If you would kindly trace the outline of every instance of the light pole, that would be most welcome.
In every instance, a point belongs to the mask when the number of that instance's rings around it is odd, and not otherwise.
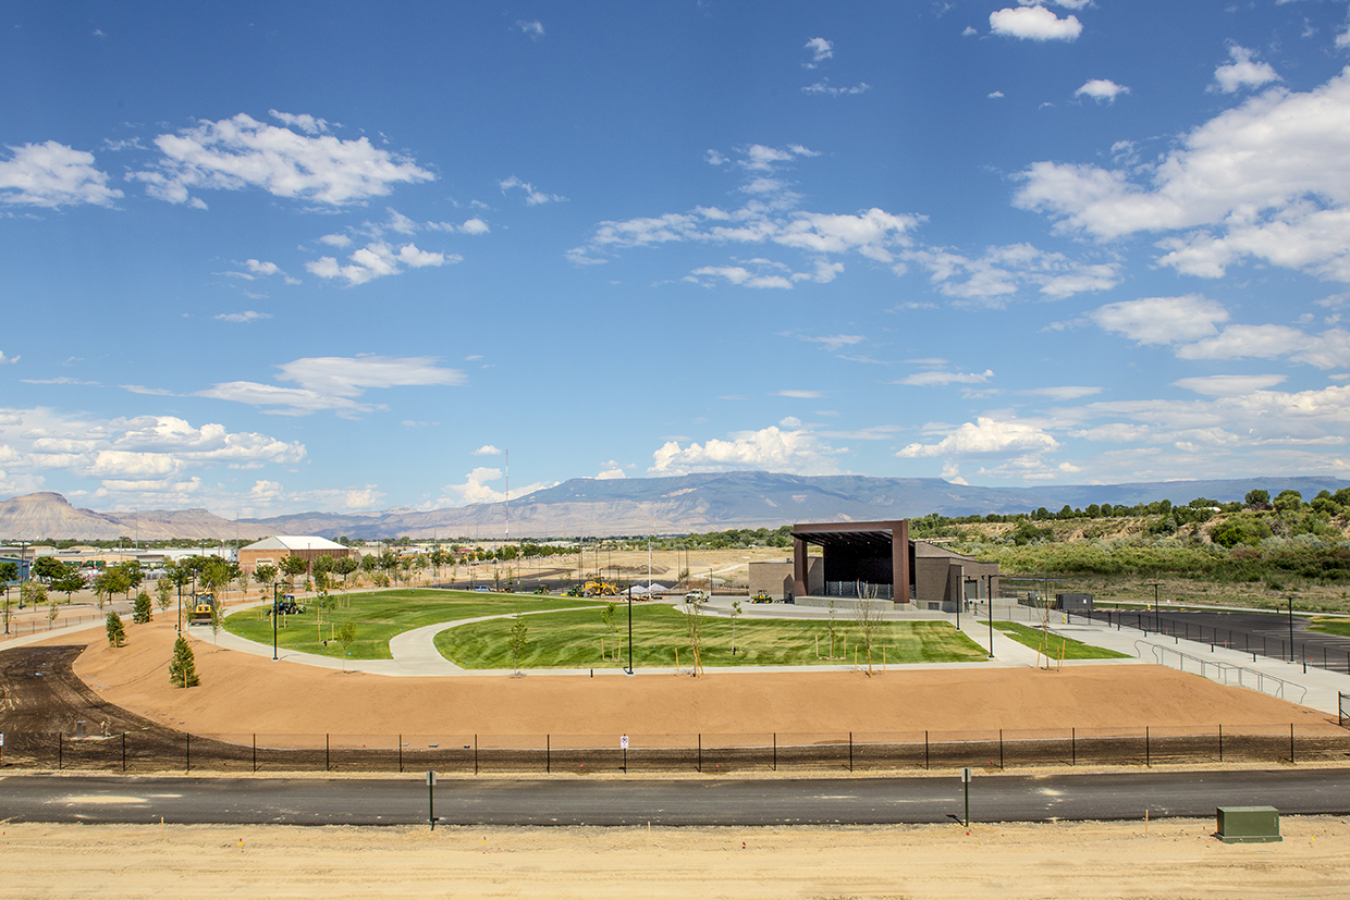
[[[1154,587],[1155,593],[1155,633],[1161,633],[1159,614],[1160,616],[1158,593],[1160,583],[1154,582],[1149,584]]]
[[[274,648],[273,661],[278,661],[278,647],[277,622],[278,602],[277,593],[279,584],[274,581],[272,617],[273,625]]]
[[[987,584],[988,614],[989,642],[989,657],[994,658],[994,640],[993,617],[992,576],[986,574]]]
[[[632,602],[631,583],[628,587],[627,596],[628,630],[628,675],[634,675],[633,664],[633,641],[632,608]]]
[[[1288,624],[1289,632],[1290,660],[1291,664],[1295,661],[1294,644],[1294,633],[1292,605],[1293,599],[1292,594],[1287,597],[1288,603]]]

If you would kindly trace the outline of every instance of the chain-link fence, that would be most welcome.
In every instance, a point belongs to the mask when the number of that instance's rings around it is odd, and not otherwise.
[[[630,734],[625,748],[620,735],[344,735],[195,734],[142,731],[80,737],[47,733],[9,733],[0,752],[0,766],[33,769],[118,771],[139,773],[173,771],[252,772],[341,772],[392,773],[433,769],[446,774],[733,773],[772,772],[879,772],[971,766],[991,770],[1016,767],[1105,765],[1112,766],[1243,762],[1286,763],[1350,759],[1350,732],[1328,725],[1217,726],[1201,733],[1192,728],[1073,728],[1054,731],[1000,730],[955,732],[870,733]],[[1346,695],[1342,695],[1343,718],[1350,712]]]

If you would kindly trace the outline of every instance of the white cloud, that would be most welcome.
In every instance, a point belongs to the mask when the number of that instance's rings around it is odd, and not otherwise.
[[[467,474],[464,484],[447,485],[442,488],[443,496],[437,501],[439,505],[459,506],[488,503],[497,503],[509,499],[505,490],[498,491],[487,483],[503,479],[502,469],[482,467],[477,467]],[[554,485],[547,483],[538,482],[513,489],[510,493],[510,498],[517,498]]]
[[[1120,282],[1119,264],[1114,261],[1095,263],[1072,260],[1062,254],[1042,251],[1028,243],[988,248],[980,258],[972,258],[946,248],[928,247],[904,252],[901,258],[918,264],[929,272],[931,281],[942,294],[957,300],[991,306],[1000,305],[1024,286],[1037,287],[1044,298],[1056,300],[1086,292],[1108,290]]]
[[[434,180],[434,175],[413,162],[372,146],[366,137],[346,141],[327,134],[305,135],[289,128],[268,125],[241,113],[231,118],[202,123],[174,134],[161,134],[153,141],[163,156],[151,170],[132,173],[129,177],[146,183],[149,195],[174,203],[206,204],[191,195],[192,189],[231,190],[258,187],[275,196],[301,199],[333,206],[346,205],[389,194],[395,185]]]
[[[611,460],[601,465],[601,471],[595,476],[595,480],[612,480],[625,479],[627,476],[620,465],[615,461]]]
[[[949,432],[936,444],[913,443],[894,454],[901,458],[958,457],[989,455],[1009,455],[1029,452],[1038,453],[1057,449],[1061,444],[1039,426],[1022,422],[981,417],[974,423],[967,422]]]
[[[804,49],[812,50],[812,62],[806,67],[814,68],[816,64],[833,56],[833,42],[820,37],[813,37],[804,45]]]
[[[1104,330],[1121,334],[1144,345],[1169,344],[1199,340],[1218,334],[1217,325],[1228,320],[1229,314],[1221,304],[1196,293],[1174,297],[1156,297],[1108,304],[1088,313],[1088,318]]]
[[[1276,87],[1216,116],[1183,137],[1180,146],[1146,167],[1113,168],[1038,161],[1020,175],[1024,183],[1015,196],[1015,206],[1045,213],[1058,220],[1056,230],[1109,239],[1144,231],[1183,233],[1164,237],[1158,244],[1166,252],[1159,261],[1186,274],[1218,278],[1228,266],[1250,257],[1335,280],[1350,281],[1350,69],[1310,92],[1299,93]]]
[[[478,456],[501,455],[504,451],[490,444],[486,444],[471,452],[473,455]]]
[[[692,473],[737,470],[760,470],[807,475],[837,474],[839,470],[833,458],[844,451],[833,448],[805,429],[784,430],[774,425],[761,430],[733,433],[728,440],[710,439],[702,445],[691,443],[685,448],[675,441],[667,442],[653,454],[653,465],[647,470],[650,475],[679,475]]]
[[[291,128],[295,128],[308,134],[314,135],[329,132],[328,124],[326,120],[307,114],[290,114],[271,109],[269,115]]]
[[[249,323],[255,321],[272,318],[270,314],[257,312],[252,310],[236,313],[224,313],[216,315],[214,318],[221,321],[236,323]]]
[[[306,269],[316,276],[326,279],[343,279],[350,285],[359,285],[380,277],[401,273],[406,268],[436,267],[461,262],[463,257],[457,254],[423,251],[410,242],[396,249],[382,241],[374,241],[350,254],[350,264],[342,265],[333,257],[324,257],[306,263]]]
[[[2,350],[0,353],[0,364],[15,364],[20,360],[20,356],[7,357]]]
[[[246,267],[252,273],[257,275],[268,276],[281,273],[280,269],[275,263],[269,262],[264,262],[254,259],[249,259],[244,262]]]
[[[836,352],[848,346],[852,346],[862,342],[865,338],[861,335],[838,334],[838,335],[812,337],[808,336],[801,336],[800,340],[821,344],[827,351]]]
[[[987,99],[1001,99],[1005,97],[1004,93],[1000,91],[994,91],[987,94]]]
[[[1231,63],[1218,66],[1215,71],[1215,85],[1210,88],[1226,93],[1233,93],[1242,88],[1254,88],[1282,79],[1268,63],[1255,61],[1253,51],[1234,44],[1229,47]]]
[[[791,289],[793,285],[790,279],[781,275],[755,273],[741,266],[724,266],[716,267],[710,266],[696,269],[685,279],[697,282],[700,276],[708,276],[724,279],[732,284],[754,288],[774,288]]]
[[[1316,336],[1287,326],[1269,324],[1265,325],[1230,325],[1221,334],[1177,348],[1177,356],[1184,359],[1226,359],[1255,358],[1270,359],[1286,356],[1293,361],[1324,369],[1350,367],[1350,331],[1334,327]]]
[[[43,408],[17,409],[0,409],[0,459],[8,470],[37,478],[43,473],[64,472],[70,476],[101,480],[104,490],[162,493],[195,492],[199,476],[192,474],[221,466],[236,469],[254,469],[269,465],[294,465],[306,457],[304,444],[284,441],[260,433],[230,432],[217,423],[195,427],[183,419],[170,416],[147,416],[131,418],[91,419]]]
[[[545,36],[545,29],[541,22],[537,20],[517,20],[516,25],[522,32],[534,40],[538,40]]]
[[[929,387],[934,386],[944,386],[955,383],[960,384],[980,384],[985,383],[995,375],[991,369],[981,373],[966,373],[943,371],[931,371],[914,374],[891,383],[913,386]]]
[[[786,389],[776,392],[775,396],[779,396],[797,399],[817,399],[825,396],[825,392],[818,390],[790,389]]]
[[[110,207],[124,195],[122,191],[107,187],[108,175],[95,167],[93,155],[50,140],[45,143],[6,147],[13,154],[9,160],[0,160],[0,202],[16,205],[27,205],[48,208],[88,204]]]
[[[1088,81],[1075,91],[1074,97],[1087,96],[1099,102],[1104,101],[1110,103],[1119,95],[1129,93],[1129,88],[1118,84],[1108,79],[1093,79]]]
[[[487,223],[480,218],[476,217],[466,220],[460,227],[461,233],[476,235],[489,233],[490,229]]]
[[[1206,396],[1219,397],[1236,397],[1271,388],[1283,383],[1287,377],[1283,375],[1254,375],[1221,375],[1186,378],[1173,382],[1174,385]]]
[[[382,407],[359,401],[367,390],[406,386],[450,386],[462,384],[466,378],[461,371],[439,367],[435,358],[415,357],[358,356],[353,358],[334,357],[304,358],[279,366],[278,381],[297,383],[298,388],[244,381],[219,383],[197,395],[272,408],[264,411],[290,415],[302,415],[321,410],[331,410],[348,417]]]
[[[805,93],[814,95],[839,96],[858,95],[870,90],[871,86],[865,82],[861,82],[856,85],[848,87],[836,87],[829,84],[829,79],[825,78],[810,85],[803,86],[801,90]]]
[[[991,13],[989,19],[992,33],[1002,36],[1039,41],[1059,40],[1068,41],[1076,40],[1083,27],[1073,14],[1061,19],[1043,6],[1033,5],[998,10]]]
[[[514,175],[497,183],[503,194],[510,190],[517,189],[524,192],[527,205],[539,205],[551,202],[565,202],[568,198],[562,195],[550,194],[537,190],[532,184],[523,181]]]

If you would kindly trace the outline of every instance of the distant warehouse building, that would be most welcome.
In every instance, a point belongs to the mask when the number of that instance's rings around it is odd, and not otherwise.
[[[306,559],[311,565],[316,558],[326,555],[336,559],[356,554],[351,548],[317,536],[272,536],[239,549],[239,567],[250,576],[259,566],[268,565],[279,567],[282,559],[293,556]]]
[[[858,600],[889,601],[902,609],[955,611],[958,603],[999,595],[999,572],[997,563],[984,563],[925,542],[908,539],[908,520],[869,522],[799,523],[793,529],[794,556],[791,561],[750,563],[750,592],[763,592],[775,599],[790,599],[801,605],[827,605],[832,599],[846,603]],[[818,556],[808,555],[809,545],[821,548]]]

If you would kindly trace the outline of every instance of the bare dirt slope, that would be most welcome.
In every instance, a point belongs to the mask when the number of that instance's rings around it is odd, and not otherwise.
[[[1082,823],[980,826],[901,826],[876,828],[724,829],[475,829],[216,827],[5,825],[0,836],[0,898],[128,898],[321,897],[327,900],[379,897],[583,898],[587,900],[726,898],[733,900],[800,898],[898,898],[1036,900],[1043,898],[1192,898],[1196,900],[1344,897],[1350,862],[1350,823],[1330,817],[1285,818],[1283,844],[1229,845],[1213,839],[1214,820],[1175,820],[1158,823]]]
[[[1297,723],[1300,733],[1320,727],[1335,732],[1326,715],[1247,690],[1224,687],[1196,676],[1149,665],[1066,667],[1061,672],[973,665],[889,672],[872,677],[851,673],[747,674],[709,670],[702,679],[664,675],[587,677],[569,676],[394,678],[319,669],[216,648],[209,642],[194,642],[201,687],[185,690],[173,688],[166,677],[174,634],[171,621],[129,628],[129,643],[118,650],[96,641],[75,662],[75,672],[103,699],[140,715],[197,734],[395,734],[476,733],[486,735],[712,734],[833,732],[898,733],[1000,729],[1177,728]]]

